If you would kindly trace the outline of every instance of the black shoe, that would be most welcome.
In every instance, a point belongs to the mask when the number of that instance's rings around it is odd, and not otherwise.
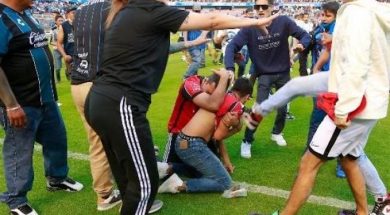
[[[71,179],[72,178],[66,178],[65,180],[59,183],[47,182],[47,190],[50,191],[57,191],[62,190],[70,192],[75,192],[79,191],[83,189],[83,185],[80,183]]]
[[[356,215],[357,214],[355,210],[351,210],[343,209],[344,210],[340,210],[338,213],[338,215]]]
[[[13,215],[38,215],[38,213],[28,204],[24,204],[26,205],[23,205],[17,208],[13,209],[11,209],[10,213]]]
[[[385,215],[390,214],[390,193],[387,197],[387,198],[378,199],[375,203],[374,207],[370,215]]]

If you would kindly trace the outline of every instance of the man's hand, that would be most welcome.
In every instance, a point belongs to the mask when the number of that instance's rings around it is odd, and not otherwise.
[[[277,18],[281,13],[279,12],[272,15],[269,17],[264,18],[260,18],[259,21],[258,25],[259,29],[263,31],[266,35],[269,33],[267,29],[264,27],[270,25],[273,19]]]
[[[222,69],[222,68],[218,70],[211,70],[215,73],[220,76],[221,79],[224,78],[230,79],[230,83],[233,83],[234,81],[234,72],[230,70]]]
[[[296,53],[301,52],[305,49],[303,45],[299,43],[297,43],[293,48],[293,52]]]
[[[25,127],[27,123],[27,119],[26,115],[24,111],[21,106],[15,106],[17,107],[6,108],[7,116],[11,126],[15,127],[16,128],[23,128]]]
[[[64,57],[64,61],[69,64],[70,63],[72,62],[72,57],[69,55],[65,55]]]
[[[187,41],[186,48],[191,47],[203,44],[211,41],[211,39],[207,38],[207,35],[209,31],[202,31],[201,35],[194,40],[192,41]]]
[[[328,33],[324,32],[323,31],[321,41],[323,45],[324,45],[328,44],[332,42],[332,35]]]
[[[231,127],[232,128],[236,126],[240,123],[240,121],[238,117],[238,113],[236,112],[229,112],[227,113],[223,116],[221,120],[224,125],[229,128]]]
[[[234,172],[235,166],[234,167],[230,161],[228,162],[224,162],[224,166],[228,172],[228,173],[232,174]]]
[[[222,68],[220,69],[216,69],[212,70],[214,73],[220,76],[220,78],[228,78],[230,75],[229,70],[227,70]]]
[[[336,126],[340,129],[344,129],[348,127],[351,123],[350,121],[347,121],[347,117],[337,117],[336,115],[334,122]]]

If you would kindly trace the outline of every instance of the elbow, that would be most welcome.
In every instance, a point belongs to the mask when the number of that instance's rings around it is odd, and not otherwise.
[[[217,15],[215,14],[210,17],[210,21],[208,26],[206,30],[216,30],[220,29],[219,26],[220,24],[218,20],[219,20]]]

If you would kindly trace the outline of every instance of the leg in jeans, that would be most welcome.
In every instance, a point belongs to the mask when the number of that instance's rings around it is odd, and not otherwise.
[[[26,193],[32,189],[34,175],[32,158],[36,131],[41,117],[41,113],[40,108],[22,107],[28,119],[27,126],[24,128],[14,128],[10,126],[8,119],[5,113],[5,109],[1,108],[0,113],[0,121],[5,131],[5,136],[3,148],[3,152],[4,172],[6,181],[7,191],[1,195],[0,200],[8,205],[10,209],[16,208],[25,204],[28,202]]]
[[[237,63],[238,65],[238,72],[237,76],[238,75],[237,77],[240,77],[244,75],[246,64],[245,60],[243,60]]]
[[[207,49],[203,48],[201,50],[201,56],[200,54],[201,58],[201,63],[200,63],[202,67],[204,67],[206,62],[205,61],[205,50]]]
[[[187,192],[221,192],[225,190],[230,188],[231,184],[231,179],[229,174],[219,159],[215,155],[207,146],[203,139],[199,138],[196,140],[190,140],[187,149],[180,149],[180,141],[182,140],[179,136],[176,141],[175,148],[178,155],[184,163],[193,167],[203,175],[199,178],[193,178],[189,179],[186,183],[187,188]]]
[[[163,162],[171,163],[172,167],[172,171],[177,174],[182,176],[189,177],[200,177],[201,175],[200,173],[196,171],[193,167],[189,166],[181,161],[181,160],[177,155],[175,149],[175,145],[176,139],[178,134],[175,134],[169,133],[168,141],[167,142],[163,159]]]
[[[192,61],[184,76],[184,78],[186,78],[193,75],[196,75],[201,64],[201,50],[196,48],[192,48],[194,49],[189,50],[189,52],[191,56]]]
[[[61,77],[60,73],[62,66],[62,57],[58,50],[56,49],[53,50],[53,54],[55,69],[55,73],[56,81],[59,82],[61,81]]]
[[[272,80],[273,75],[262,75],[258,77],[258,87],[257,92],[256,103],[260,104],[264,101],[269,97],[269,92],[271,91],[271,87],[273,79]],[[254,133],[256,132],[256,128],[255,130],[251,130],[247,128],[246,128],[245,132],[244,141],[248,143],[252,143],[254,140]]]
[[[39,125],[36,135],[36,141],[42,145],[43,155],[44,159],[45,175],[49,181],[56,183],[63,181],[67,176],[68,172],[67,157],[67,141],[66,132],[63,120],[57,105],[56,102],[51,102],[46,104],[42,108],[42,120]]]
[[[138,107],[127,104],[127,100],[124,96],[121,101],[116,101],[97,93],[91,91],[87,99],[85,109],[85,115],[87,120],[101,138],[102,142],[114,176],[121,194],[123,203],[121,211],[121,215],[126,215],[130,214],[141,215],[146,214],[151,206],[157,193],[158,183],[157,160],[156,162],[149,124],[146,118],[146,111],[140,111]]]
[[[113,189],[113,179],[110,167],[100,139],[96,133],[89,125],[86,121],[84,114],[84,106],[86,98],[90,89],[92,85],[92,82],[87,82],[82,84],[76,85],[71,85],[71,89],[73,100],[80,115],[89,140],[89,151],[90,165],[93,182],[93,188],[97,195],[98,199],[98,203],[104,202],[104,198],[110,195]]]
[[[306,151],[301,160],[300,165],[298,172],[297,178],[296,178],[292,189],[286,204],[285,208],[281,211],[280,215],[290,215],[297,214],[299,209],[305,202],[309,196],[314,185],[315,181],[318,171],[324,162],[324,161],[313,155],[310,151]]]
[[[310,50],[311,49],[307,49],[303,50],[300,54],[299,52],[299,70],[300,76],[306,76],[308,75],[307,70],[307,60]]]
[[[286,119],[287,110],[287,106],[286,105],[279,108],[278,107],[277,114],[275,119],[274,126],[272,132],[272,134],[281,134],[284,128]],[[283,86],[290,80],[290,74],[288,73],[284,74],[277,75],[276,79],[274,82],[274,84],[276,88],[277,91],[279,89]]]

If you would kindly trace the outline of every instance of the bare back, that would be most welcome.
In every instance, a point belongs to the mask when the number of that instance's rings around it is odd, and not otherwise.
[[[200,108],[197,112],[182,130],[183,133],[189,136],[200,137],[204,138],[207,142],[208,141],[214,132],[215,128],[215,114],[206,110]]]

